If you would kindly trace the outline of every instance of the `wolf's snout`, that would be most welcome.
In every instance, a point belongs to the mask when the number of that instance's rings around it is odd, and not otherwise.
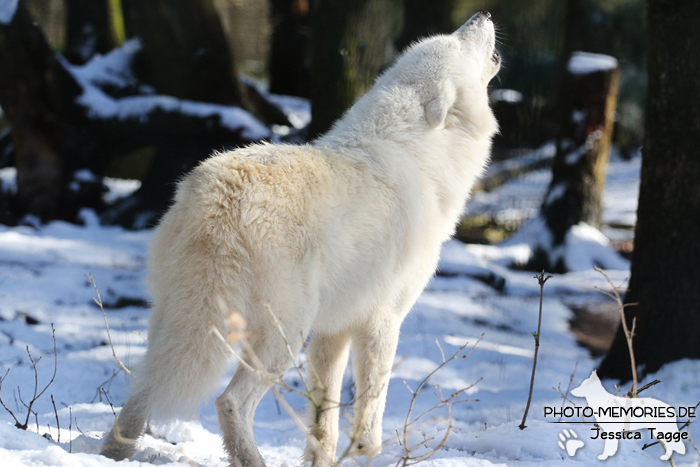
[[[487,21],[491,21],[491,15],[489,11],[485,10],[481,10],[476,13],[468,20],[466,24],[482,24]]]

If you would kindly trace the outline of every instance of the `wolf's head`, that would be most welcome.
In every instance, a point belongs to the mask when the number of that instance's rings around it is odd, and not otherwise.
[[[494,26],[491,20],[491,16],[488,11],[482,10],[474,15],[461,27],[453,34],[460,42],[464,54],[472,60],[477,70],[481,68],[481,76],[484,86],[497,74],[500,69],[501,63],[501,57],[495,47],[496,39]]]
[[[483,116],[483,106],[488,106],[487,85],[500,69],[501,59],[496,49],[496,39],[494,26],[489,11],[480,11],[474,15],[456,31],[450,35],[438,35],[423,40],[413,45],[398,59],[396,64],[377,81],[377,87],[381,88],[406,84],[414,91],[423,108],[425,121],[432,130],[443,129],[451,123],[458,123],[455,119],[451,122],[450,116],[472,113],[479,117]]]
[[[487,11],[479,11],[453,34],[432,36],[412,45],[398,59],[377,81],[372,89],[356,103],[350,111],[336,124],[334,133],[328,140],[343,136],[348,139],[361,141],[366,138],[421,140],[426,137],[433,138],[435,132],[441,132],[440,138],[449,146],[455,146],[449,141],[461,139],[467,133],[470,140],[489,140],[498,127],[489,105],[487,85],[500,69],[501,59],[495,47],[496,41],[495,31],[491,16]]]

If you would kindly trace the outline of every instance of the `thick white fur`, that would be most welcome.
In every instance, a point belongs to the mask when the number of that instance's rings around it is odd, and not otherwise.
[[[293,363],[269,310],[276,315],[293,351],[298,353],[309,330],[313,331],[309,352],[316,394],[326,393],[325,411],[310,413],[321,449],[307,448],[307,458],[316,464],[333,462],[338,434],[338,409],[343,371],[352,347],[356,381],[355,428],[360,435],[354,447],[357,453],[373,455],[380,451],[385,396],[401,323],[435,270],[442,242],[450,237],[472,186],[488,161],[491,138],[498,128],[488,104],[487,85],[501,64],[494,50],[494,30],[488,14],[481,11],[451,36],[436,36],[420,42],[407,51],[346,114],[327,135],[307,146],[262,144],[216,155],[205,161],[179,184],[175,202],[156,230],[151,248],[150,281],[154,306],[149,331],[149,349],[132,393],[102,451],[117,460],[131,455],[134,446],[121,438],[137,439],[148,416],[172,418],[192,413],[224,373],[226,349],[210,330],[213,324],[226,336],[228,313],[239,312],[246,318],[251,349],[268,372],[281,376]],[[253,437],[252,422],[256,406],[271,384],[242,366],[216,404],[224,440],[232,465],[263,465]]]

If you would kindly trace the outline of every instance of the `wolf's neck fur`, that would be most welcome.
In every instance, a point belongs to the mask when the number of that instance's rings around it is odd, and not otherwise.
[[[490,155],[491,137],[497,130],[497,124],[489,108],[487,112],[488,118],[475,119],[475,115],[485,115],[479,108],[455,109],[448,115],[445,128],[432,131],[425,122],[424,109],[416,96],[406,95],[411,90],[378,88],[373,90],[362,98],[337,122],[329,133],[314,142],[315,146],[342,151],[352,147],[361,150],[348,152],[348,157],[362,159],[354,161],[389,168],[388,174],[394,172],[395,168],[408,164],[417,164],[421,174],[431,187],[439,201],[441,211],[453,221],[461,214],[476,179],[482,174]],[[489,106],[486,102],[476,102],[477,106]],[[372,112],[365,108],[372,105]],[[397,120],[397,114],[405,118]],[[390,153],[394,158],[384,157]],[[394,150],[386,151],[387,146]]]

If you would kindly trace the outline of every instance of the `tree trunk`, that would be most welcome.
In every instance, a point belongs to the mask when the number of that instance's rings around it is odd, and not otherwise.
[[[371,88],[375,77],[393,58],[394,54],[392,36],[397,25],[387,19],[397,16],[392,0],[319,0],[315,4],[312,16],[312,61],[311,84],[312,118],[310,125],[310,137],[318,136],[328,130],[334,122],[354,103],[356,99]]]
[[[452,17],[456,1],[454,0],[404,0],[404,23],[403,30],[400,37],[397,41],[397,49],[402,50],[414,42],[425,37],[436,34],[451,34],[455,29]]]
[[[105,54],[117,46],[113,32],[109,4],[109,0],[66,0],[67,18],[67,30],[66,45],[64,55],[72,64],[84,64],[97,53]]]
[[[122,0],[126,30],[129,37],[139,37],[143,47],[140,61],[135,68],[142,82],[152,85],[159,93],[185,99],[227,105],[242,105],[241,96],[236,76],[234,59],[225,36],[223,28],[212,0]]]
[[[310,36],[310,14],[313,4],[308,0],[272,0],[271,20],[273,27],[273,32],[270,50],[270,84],[269,91],[273,93],[305,97],[309,97],[309,86],[310,74],[308,45]]]
[[[700,125],[700,84],[697,78],[700,74],[700,29],[696,26],[700,20],[700,2],[681,0],[647,0],[648,68],[649,80],[638,214],[629,288],[625,302],[638,305],[626,307],[628,326],[636,317],[635,356],[638,365],[644,365],[646,374],[655,372],[665,363],[685,358],[700,358],[700,267],[700,157],[697,136]],[[630,360],[624,336],[620,328],[611,348],[599,369],[599,375],[626,380],[631,378]]]
[[[564,235],[569,228],[581,222],[600,228],[602,211],[602,194],[610,151],[610,144],[614,122],[619,80],[619,71],[616,60],[611,57],[589,54],[575,53],[572,57],[565,75],[560,103],[560,132],[557,139],[557,152],[553,164],[553,176],[546,199],[563,186],[566,191],[558,199],[549,199],[542,207],[548,224],[554,235],[555,243],[561,243]],[[589,61],[595,62],[590,70],[584,69]]]
[[[15,165],[17,169],[17,199],[20,209],[36,214],[43,220],[59,218],[66,219],[75,215],[66,203],[66,186],[71,170],[88,164],[96,146],[91,125],[81,108],[75,104],[75,98],[82,93],[82,88],[56,58],[45,37],[21,1],[12,19],[6,24],[0,23],[0,104],[12,126],[12,132],[15,151]]]
[[[12,127],[17,173],[17,216],[31,212],[46,221],[58,218],[73,221],[79,208],[87,204],[69,187],[76,169],[87,168],[100,177],[108,164],[129,154],[149,148],[157,154],[145,178],[138,196],[124,202],[110,214],[105,214],[104,219],[130,226],[150,224],[167,208],[176,179],[215,149],[229,148],[247,144],[268,134],[262,126],[246,137],[246,126],[222,121],[221,112],[226,108],[190,103],[190,112],[182,110],[183,103],[156,96],[136,96],[113,100],[108,107],[126,105],[112,115],[100,116],[99,109],[91,108],[87,102],[79,103],[78,98],[86,91],[54,54],[41,31],[21,3],[9,23],[0,23],[0,103]],[[87,95],[100,93],[99,89],[87,89]],[[151,109],[146,112],[132,112],[139,108]],[[87,201],[99,204],[98,198]]]

